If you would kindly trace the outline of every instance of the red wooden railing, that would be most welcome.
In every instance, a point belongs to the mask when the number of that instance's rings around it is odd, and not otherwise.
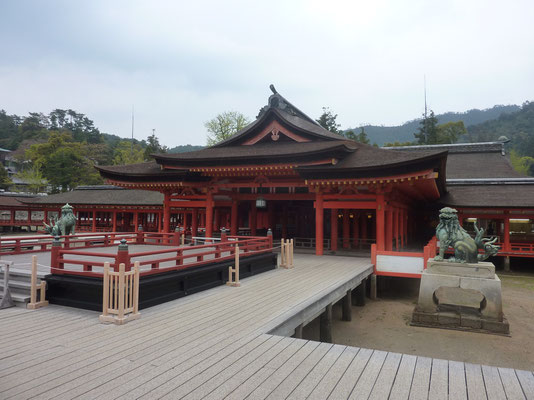
[[[130,253],[124,241],[116,253],[63,249],[58,246],[52,247],[51,256],[51,272],[55,274],[64,274],[101,277],[103,272],[93,270],[94,266],[103,268],[105,262],[110,262],[111,267],[117,269],[120,263],[125,263],[127,272],[132,267],[135,261],[139,261],[140,266],[150,266],[150,269],[141,270],[141,276],[184,269],[224,260],[233,259],[235,252],[235,245],[239,245],[240,257],[246,257],[252,255],[269,252],[273,250],[272,236],[258,237],[227,236],[226,240],[211,244],[192,246],[167,246],[163,249]],[[150,239],[155,239],[156,235],[160,236],[158,244],[168,244],[169,239],[167,234],[142,234]],[[90,260],[84,260],[79,257],[90,257]],[[169,262],[171,265],[162,265]],[[153,241],[148,244],[155,244]]]

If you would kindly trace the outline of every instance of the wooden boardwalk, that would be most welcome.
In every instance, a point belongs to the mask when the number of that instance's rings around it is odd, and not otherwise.
[[[0,399],[116,399],[180,399],[222,398],[239,399],[305,399],[369,399],[534,399],[534,375],[530,372],[469,364],[303,340],[268,334],[274,330],[281,331],[290,329],[287,320],[294,324],[312,317],[329,301],[334,300],[350,285],[355,284],[372,272],[369,260],[361,258],[295,255],[296,269],[271,271],[244,280],[239,288],[222,286],[142,311],[140,319],[121,326],[98,324],[97,313],[57,306],[31,311],[18,308],[0,310]]]

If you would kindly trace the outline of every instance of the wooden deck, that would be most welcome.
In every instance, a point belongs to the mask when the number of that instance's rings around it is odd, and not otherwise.
[[[389,399],[513,399],[534,398],[534,377],[531,372],[461,363],[303,340],[269,334],[273,331],[283,332],[316,315],[326,304],[342,295],[347,287],[356,284],[371,272],[370,259],[304,255],[296,254],[295,259],[296,268],[291,270],[278,269],[243,280],[241,287],[219,287],[142,311],[142,318],[122,326],[98,324],[98,313],[56,306],[33,311],[15,308],[0,311],[0,398],[81,399],[229,398],[234,399],[292,398],[333,399],[356,398]]]

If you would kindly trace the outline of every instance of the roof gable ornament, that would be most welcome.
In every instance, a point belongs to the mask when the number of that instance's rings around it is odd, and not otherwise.
[[[298,115],[298,109],[291,104],[281,95],[277,91],[272,83],[269,87],[273,93],[268,100],[268,104],[260,109],[259,113],[256,118],[260,118],[268,109],[273,108],[282,110],[286,112],[291,115],[296,116]]]

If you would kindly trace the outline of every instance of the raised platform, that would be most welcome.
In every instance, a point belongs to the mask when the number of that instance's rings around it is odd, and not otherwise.
[[[223,284],[228,280],[228,268],[234,265],[233,259],[206,265],[198,266],[178,271],[163,272],[156,275],[141,276],[139,292],[139,308],[141,309],[170,301]],[[47,298],[50,303],[96,311],[102,311],[103,278],[63,275],[48,275],[46,279],[47,283]],[[277,255],[273,253],[266,253],[242,258],[240,264],[240,277],[245,278],[276,268],[277,264]]]
[[[0,343],[0,398],[100,399],[131,398],[251,399],[276,398],[344,399],[349,398],[407,399],[527,398],[534,396],[534,377],[531,372],[477,365],[297,339],[267,334],[288,321],[303,322],[297,318],[351,281],[355,283],[372,273],[370,260],[366,259],[295,254],[295,269],[275,269],[243,280],[241,288],[221,286],[144,310],[140,319],[121,326],[98,324],[98,313],[53,305],[35,312],[16,308],[0,311],[0,333],[10,339]]]

